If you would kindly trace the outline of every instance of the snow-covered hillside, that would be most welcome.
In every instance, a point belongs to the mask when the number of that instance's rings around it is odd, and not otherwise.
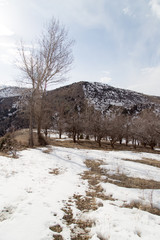
[[[24,88],[14,87],[7,87],[0,89],[0,98],[5,98],[12,97],[21,96],[24,90],[25,90]]]
[[[18,159],[11,158],[0,156],[0,240],[45,240],[62,239],[66,240],[75,239],[90,239],[94,240],[105,239],[115,240],[120,239],[127,240],[131,239],[136,240],[140,239],[145,240],[159,240],[160,232],[160,216],[149,213],[147,209],[143,209],[144,206],[160,209],[160,189],[156,189],[140,188],[130,188],[123,186],[119,186],[120,180],[115,180],[111,182],[112,176],[119,176],[122,174],[130,178],[138,179],[137,184],[145,180],[150,184],[154,180],[158,185],[160,181],[160,168],[155,166],[151,166],[146,163],[146,159],[152,159],[155,163],[160,163],[160,156],[157,154],[110,151],[83,150],[55,147],[50,147],[21,151]],[[105,170],[106,172],[109,178],[105,178]],[[136,207],[128,207],[134,203]],[[140,204],[138,209],[135,204]],[[96,166],[98,170],[96,173],[95,168]],[[140,160],[145,162],[140,163]],[[103,170],[101,173],[100,168]]]
[[[92,83],[88,82],[84,82],[83,87],[84,93],[87,100],[90,105],[94,105],[97,110],[106,111],[110,106],[123,107],[130,109],[134,107],[135,106],[137,106],[137,110],[141,110],[142,107],[150,107],[154,105],[146,95],[132,91],[113,87],[106,84],[104,84],[96,82]]]

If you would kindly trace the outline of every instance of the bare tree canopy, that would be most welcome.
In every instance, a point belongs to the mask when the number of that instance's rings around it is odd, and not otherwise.
[[[33,121],[37,118],[37,131],[40,140],[40,138],[44,107],[44,104],[46,96],[46,91],[48,86],[65,80],[66,74],[70,69],[73,61],[72,49],[73,41],[68,38],[68,33],[64,26],[61,25],[56,19],[52,18],[52,20],[46,26],[39,37],[35,43],[28,47],[22,41],[19,48],[20,61],[19,68],[23,74],[23,83],[27,83],[31,85],[31,96],[29,101],[30,115],[30,146],[33,146]],[[35,113],[38,113],[35,119]],[[36,105],[36,111],[34,110]]]
[[[46,89],[48,85],[61,81],[65,79],[65,75],[70,69],[73,59],[72,51],[73,41],[68,38],[68,33],[64,26],[63,26],[56,20],[53,17],[52,20],[47,24],[42,33],[35,43],[30,47],[25,47],[25,44],[21,42],[19,50],[20,55],[21,59],[20,70],[24,73],[24,77],[27,82],[32,84],[32,87],[37,88],[41,88]]]

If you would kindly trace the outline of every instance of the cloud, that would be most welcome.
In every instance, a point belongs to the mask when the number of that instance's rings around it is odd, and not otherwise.
[[[0,24],[0,36],[10,36],[14,35],[14,32],[11,30],[6,26],[2,24]]]
[[[105,83],[103,84],[107,84],[110,83],[112,80],[111,75],[109,71],[102,71],[103,76],[100,77],[100,82]]]
[[[131,89],[136,91],[141,92],[152,95],[160,95],[160,79],[159,81],[160,73],[160,65],[159,65],[155,67],[150,67],[141,69],[141,71],[137,75],[134,80],[134,84],[129,86],[128,85],[128,89]]]
[[[133,16],[133,14],[130,9],[129,7],[126,7],[122,10],[124,15]]]
[[[159,18],[160,18],[160,0],[150,0],[149,6],[150,4],[153,13]]]

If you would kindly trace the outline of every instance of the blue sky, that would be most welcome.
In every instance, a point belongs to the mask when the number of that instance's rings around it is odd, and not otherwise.
[[[40,33],[44,23],[53,17],[58,18],[62,24],[64,24],[69,31],[70,38],[75,39],[75,44],[73,48],[74,60],[73,67],[69,75],[69,79],[65,84],[81,81],[93,81],[102,82],[117,87],[125,88],[153,95],[160,95],[160,4],[160,0],[97,0],[17,0],[0,0],[0,76],[1,84],[14,85],[18,85],[19,73],[14,64],[17,54],[17,43],[21,38],[29,45]]]

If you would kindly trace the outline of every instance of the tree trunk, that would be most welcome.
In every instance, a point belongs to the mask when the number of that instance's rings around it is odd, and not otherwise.
[[[42,121],[41,116],[38,120],[37,127],[37,132],[38,142],[40,146],[43,146],[47,145],[47,141],[46,141],[41,133],[41,125]]]
[[[48,132],[48,128],[46,126],[45,128],[45,136],[47,139]]]
[[[114,150],[114,142],[115,141],[111,140],[110,139],[111,146]]]
[[[80,138],[80,134],[78,133],[77,133],[77,138],[78,142]]]
[[[97,141],[99,146],[100,148],[101,146],[101,139],[99,137]]]
[[[60,128],[59,130],[59,139],[61,139],[62,134],[62,130]]]
[[[73,133],[73,142],[76,143],[76,133]]]
[[[34,144],[33,137],[33,116],[30,112],[29,126],[29,147],[33,148]]]
[[[34,112],[33,98],[33,94],[32,97],[30,104],[30,109],[29,124],[29,147],[33,148],[34,144],[33,137],[33,126]]]
[[[37,130],[38,142],[40,145],[41,137],[41,117],[38,118],[37,126]]]
[[[134,147],[136,150],[137,145],[136,144],[136,138],[134,141]]]

